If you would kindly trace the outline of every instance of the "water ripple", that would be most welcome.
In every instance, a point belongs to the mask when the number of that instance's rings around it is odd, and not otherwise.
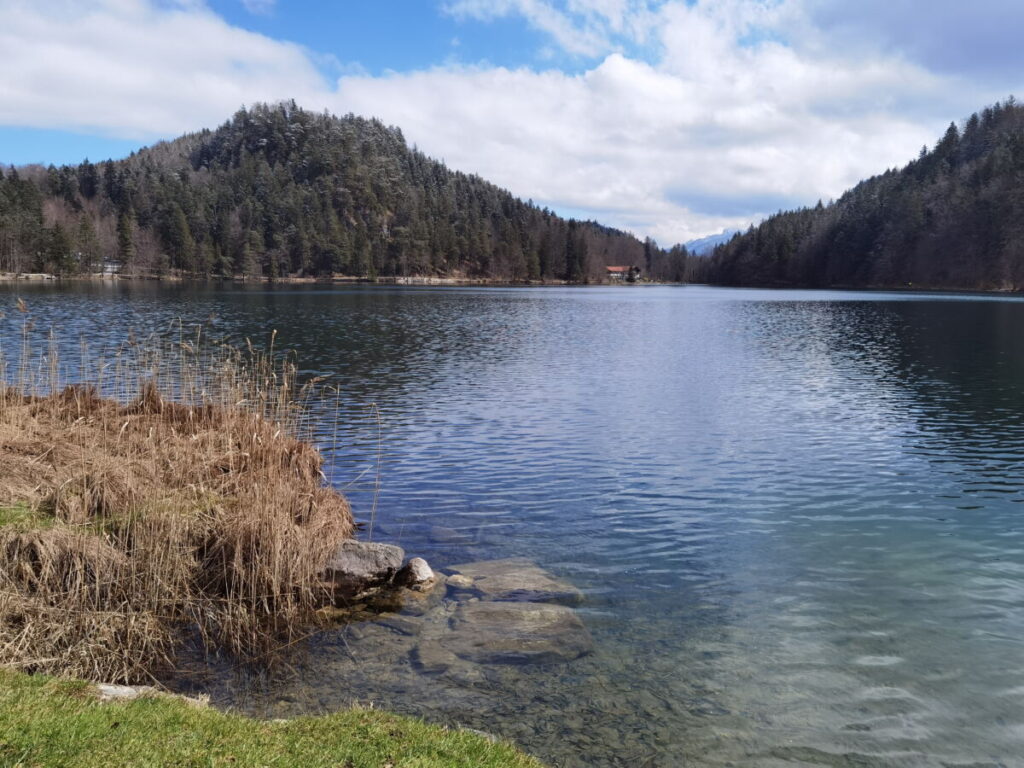
[[[473,684],[421,679],[406,662],[369,675],[352,662],[341,639],[325,635],[296,663],[297,675],[255,691],[222,678],[206,681],[217,701],[270,716],[323,710],[357,699],[507,735],[559,766],[1023,765],[1024,517],[1024,302],[987,297],[663,288],[561,289],[236,288],[86,285],[74,287],[0,286],[0,302],[21,291],[42,335],[51,325],[100,345],[119,343],[127,329],[160,330],[176,318],[199,324],[214,314],[217,332],[233,340],[266,338],[275,327],[310,375],[328,375],[341,392],[340,413],[321,412],[315,430],[328,458],[327,476],[350,496],[358,516],[367,519],[381,478],[375,531],[442,566],[469,559],[523,555],[578,583],[588,597],[582,614],[598,645],[595,655],[560,668],[494,668]],[[20,318],[0,317],[0,341],[9,357],[16,348]]]

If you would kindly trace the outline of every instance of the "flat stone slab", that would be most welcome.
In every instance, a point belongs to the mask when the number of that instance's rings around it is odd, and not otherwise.
[[[572,661],[593,651],[592,639],[581,621],[571,608],[557,604],[479,601],[460,605],[452,614],[448,630],[436,638],[437,648],[421,648],[420,658],[450,654],[466,661],[481,664],[545,664]]]
[[[566,605],[577,605],[583,601],[583,595],[575,586],[556,577],[527,559],[518,558],[482,561],[453,566],[450,570],[472,580],[472,587],[481,593],[484,600],[551,603]]]
[[[101,701],[131,701],[144,696],[152,695],[156,693],[156,688],[149,686],[131,686],[112,684],[97,684],[95,687]]]
[[[121,702],[130,702],[143,697],[162,697],[173,698],[198,708],[206,708],[209,704],[209,696],[190,697],[178,694],[163,693],[153,686],[132,686],[102,683],[94,685],[98,700],[104,703]]]

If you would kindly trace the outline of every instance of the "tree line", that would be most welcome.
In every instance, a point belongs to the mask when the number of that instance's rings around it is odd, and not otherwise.
[[[225,125],[145,148],[122,160],[74,165],[0,169],[0,272],[90,273],[114,264],[123,273],[266,277],[347,275],[352,277],[429,276],[586,282],[603,280],[606,265],[638,265],[654,280],[681,280],[686,270],[686,249],[661,250],[656,244],[590,221],[567,220],[475,176],[453,171],[407,144],[401,130],[371,119],[305,111],[292,102],[241,109]]]
[[[923,147],[918,157],[901,169],[892,169],[859,184],[832,203],[777,214],[717,248],[705,267],[704,277],[713,282],[735,285],[791,285],[800,286],[909,287],[984,290],[1024,290],[1024,107],[1011,98],[972,115],[960,125],[951,124],[933,148]]]

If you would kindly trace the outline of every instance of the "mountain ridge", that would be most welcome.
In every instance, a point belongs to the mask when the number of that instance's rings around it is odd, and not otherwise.
[[[286,276],[447,277],[520,281],[600,282],[608,265],[639,264],[655,279],[680,279],[685,267],[685,252],[666,252],[625,232],[590,221],[566,220],[475,175],[452,170],[408,145],[401,130],[374,119],[309,112],[287,102],[241,109],[223,125],[145,147],[118,161],[0,170],[0,272],[48,271],[63,274],[90,272],[116,261],[125,273],[281,278]]]

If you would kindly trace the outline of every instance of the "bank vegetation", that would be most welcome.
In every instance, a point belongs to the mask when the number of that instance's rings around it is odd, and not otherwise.
[[[132,683],[156,680],[174,667],[175,651],[185,642],[201,643],[210,653],[227,653],[243,662],[263,660],[307,630],[315,610],[331,598],[319,572],[331,552],[354,531],[347,500],[324,484],[319,451],[296,437],[303,413],[303,390],[297,389],[294,366],[271,355],[243,354],[227,349],[197,352],[201,338],[126,343],[113,360],[97,364],[94,380],[62,387],[56,343],[36,357],[26,345],[0,396],[0,665],[98,681]]]

